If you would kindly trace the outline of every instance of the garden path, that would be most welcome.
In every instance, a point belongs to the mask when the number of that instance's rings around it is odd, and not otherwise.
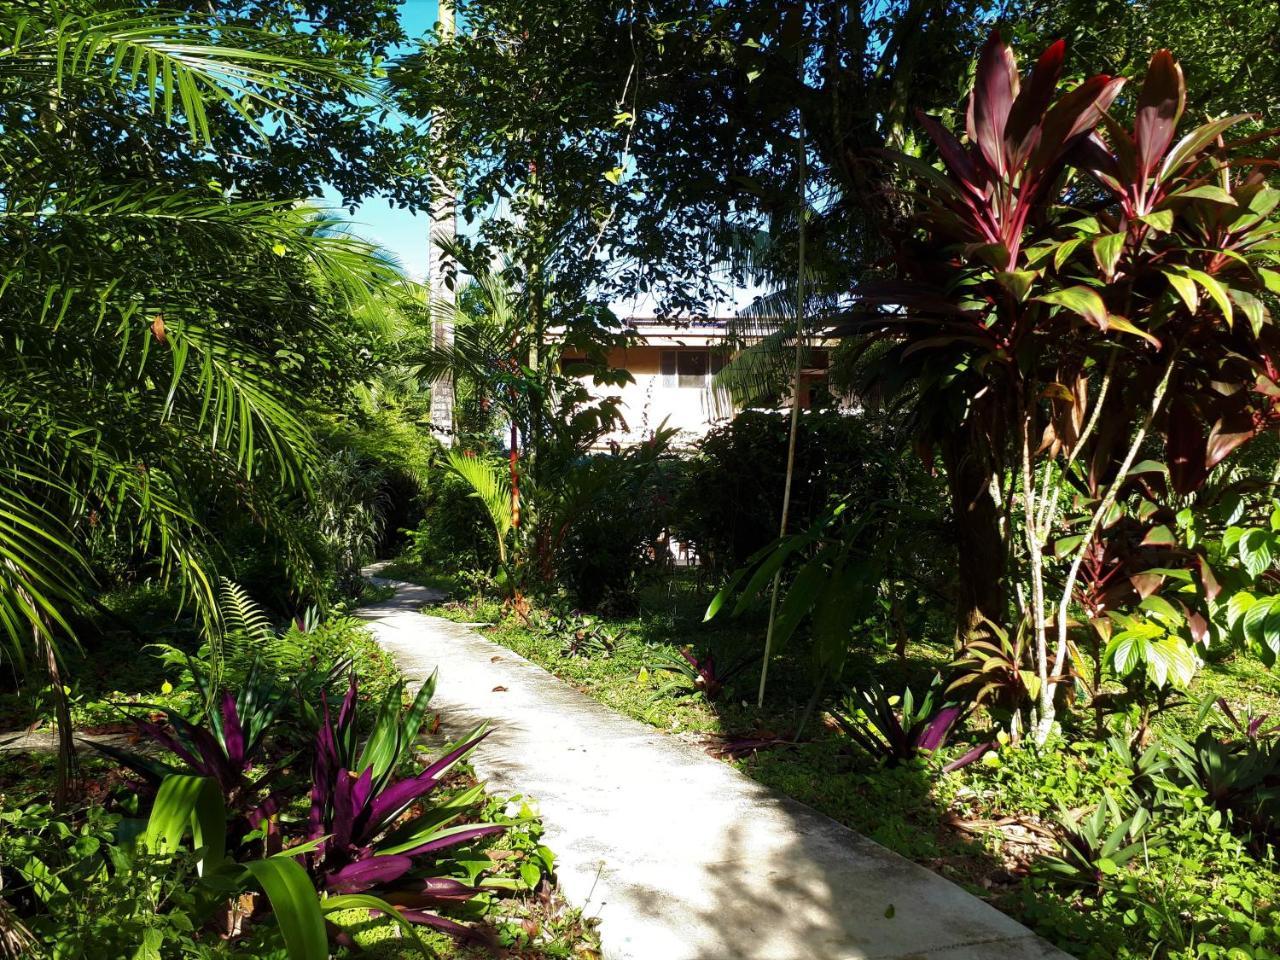
[[[411,679],[421,680],[440,667],[435,700],[446,733],[454,737],[487,720],[493,731],[471,757],[478,775],[495,791],[533,797],[546,826],[545,842],[558,854],[558,877],[568,900],[598,920],[606,960],[1068,960],[1021,925],[950,882],[709,757],[695,747],[611,711],[525,659],[461,624],[419,614],[420,607],[440,597],[427,588],[396,582],[393,598],[361,609],[375,636]]]

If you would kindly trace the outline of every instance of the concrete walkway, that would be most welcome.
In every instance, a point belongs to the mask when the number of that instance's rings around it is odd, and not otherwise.
[[[691,747],[604,707],[518,655],[461,625],[416,612],[437,597],[425,588],[398,583],[394,599],[362,609],[376,637],[411,678],[422,679],[440,667],[435,705],[451,737],[487,719],[494,730],[471,759],[479,775],[495,792],[523,794],[536,800],[546,826],[545,842],[559,855],[558,875],[567,899],[598,918],[606,960],[909,960],[1069,960],[1023,927],[958,887]]]

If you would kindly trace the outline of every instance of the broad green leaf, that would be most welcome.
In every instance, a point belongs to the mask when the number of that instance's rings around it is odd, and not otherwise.
[[[1205,146],[1230,127],[1251,118],[1249,114],[1238,114],[1206,123],[1194,129],[1182,138],[1166,156],[1157,178],[1160,183],[1178,171],[1187,163]]]
[[[1149,645],[1146,656],[1147,668],[1153,682],[1158,689],[1169,683],[1179,689],[1186,689],[1193,680],[1196,670],[1196,661],[1194,655],[1180,636],[1166,635],[1155,640]]]
[[[1204,272],[1190,268],[1183,268],[1185,274],[1195,281],[1208,293],[1218,306],[1229,328],[1232,324],[1233,318],[1232,307],[1225,288],[1221,283],[1211,276]]]
[[[1054,542],[1053,550],[1055,557],[1062,558],[1074,552],[1084,540],[1084,535],[1074,535],[1060,538]]]
[[[305,870],[294,860],[281,857],[247,862],[246,868],[266,894],[283,937],[289,960],[328,960],[329,954],[327,936],[319,899]]]
[[[810,542],[808,538],[802,535],[787,539],[778,545],[774,550],[756,569],[744,588],[734,608],[733,615],[738,616],[745,610],[754,598],[772,579],[775,574],[779,572],[786,561],[792,554]]]
[[[1146,611],[1162,622],[1168,629],[1175,629],[1181,626],[1185,621],[1181,613],[1168,601],[1157,595],[1147,596],[1139,605],[1139,608]]]
[[[1077,237],[1065,241],[1059,244],[1054,254],[1054,265],[1055,269],[1060,269],[1065,261],[1085,242],[1085,238]]]
[[[824,676],[838,675],[848,654],[853,625],[873,612],[869,609],[874,600],[865,568],[862,563],[849,563],[834,570],[816,604],[813,621],[816,663]]]
[[[1012,293],[1018,302],[1025,301],[1038,274],[1036,271],[1026,270],[1022,271],[1000,271],[995,274],[998,282]]]
[[[1223,188],[1217,185],[1207,184],[1187,190],[1176,192],[1172,196],[1182,199],[1205,199],[1220,203],[1234,206],[1237,205],[1235,198]]]
[[[1187,307],[1189,313],[1194,315],[1199,307],[1199,293],[1194,281],[1187,277],[1169,270],[1163,270],[1163,274]]]
[[[1258,577],[1270,567],[1272,562],[1272,537],[1269,531],[1258,528],[1253,528],[1245,532],[1238,543],[1240,560],[1252,577]]]
[[[1169,209],[1158,210],[1137,218],[1139,220],[1145,223],[1154,230],[1161,233],[1166,233],[1172,230],[1174,219],[1173,211]]]
[[[826,579],[825,558],[815,558],[798,571],[780,606],[774,627],[773,651],[782,651],[799,625],[812,610]]]
[[[1264,322],[1268,315],[1265,305],[1256,297],[1252,294],[1236,288],[1228,288],[1229,297],[1247,318],[1254,336],[1258,336],[1261,332]]]
[[[183,836],[190,830],[194,848],[203,850],[199,863],[201,875],[224,859],[225,851],[226,829],[226,811],[221,791],[211,778],[177,774],[171,774],[164,779],[155,800],[144,838],[147,848],[158,853],[172,853],[179,850]]]
[[[1103,234],[1093,241],[1092,246],[1095,259],[1105,278],[1109,279],[1114,276],[1120,258],[1123,252],[1126,237],[1124,233]]]
[[[749,571],[748,567],[744,567],[735,571],[724,585],[714,596],[710,602],[703,618],[703,623],[712,620],[719,612]]]
[[[1267,268],[1257,267],[1257,271],[1268,291],[1275,294],[1280,294],[1280,272],[1275,271]]]
[[[1111,663],[1113,669],[1118,676],[1126,677],[1133,673],[1142,662],[1145,644],[1141,638],[1129,632],[1124,632],[1115,636],[1105,652],[1104,659]]]
[[[1034,298],[1041,302],[1061,306],[1083,317],[1091,323],[1103,330],[1107,328],[1108,315],[1105,304],[1096,291],[1084,286],[1074,286],[1063,289],[1049,292]]]

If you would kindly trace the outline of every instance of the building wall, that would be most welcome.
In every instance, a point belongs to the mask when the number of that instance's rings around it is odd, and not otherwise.
[[[627,426],[604,439],[627,445],[649,438],[666,419],[666,426],[681,432],[676,442],[689,443],[705,434],[712,424],[726,418],[716,416],[710,391],[704,387],[665,385],[661,364],[664,347],[637,345],[625,349],[612,351],[609,360],[612,366],[629,370],[635,382],[621,386],[590,387],[597,396],[621,396],[623,403],[622,414]]]
[[[626,348],[609,351],[609,366],[630,371],[634,382],[621,386],[596,386],[587,377],[582,380],[595,397],[618,396],[622,402],[621,411],[626,426],[601,439],[600,447],[616,443],[625,447],[649,439],[661,425],[679,431],[675,441],[678,446],[689,446],[706,434],[713,426],[730,418],[733,411],[727,408],[727,398],[717,399],[710,390],[711,378],[725,360],[723,330],[651,327],[644,332],[644,341]],[[808,409],[810,389],[826,379],[827,348],[823,346],[816,350],[810,360],[822,367],[802,371],[801,406]]]

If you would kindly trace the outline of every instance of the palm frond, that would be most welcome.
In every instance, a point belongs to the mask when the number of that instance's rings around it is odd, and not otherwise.
[[[506,540],[512,529],[513,524],[510,483],[501,465],[478,456],[470,456],[455,450],[449,450],[445,456],[448,468],[471,487],[473,496],[482,504],[495,530],[500,555],[505,561],[506,549]]]
[[[336,83],[364,96],[377,96],[371,85],[330,60],[293,58],[270,49],[275,40],[269,33],[244,26],[222,23],[179,12],[154,12],[140,15],[136,10],[109,11],[86,15],[69,15],[53,20],[12,10],[0,17],[0,80],[23,81],[35,96],[61,98],[72,80],[100,84],[140,98],[148,112],[185,123],[193,140],[211,142],[209,112],[215,106],[231,112],[261,132],[259,114],[291,114],[285,103],[290,96],[306,96],[313,90],[307,78]]]

